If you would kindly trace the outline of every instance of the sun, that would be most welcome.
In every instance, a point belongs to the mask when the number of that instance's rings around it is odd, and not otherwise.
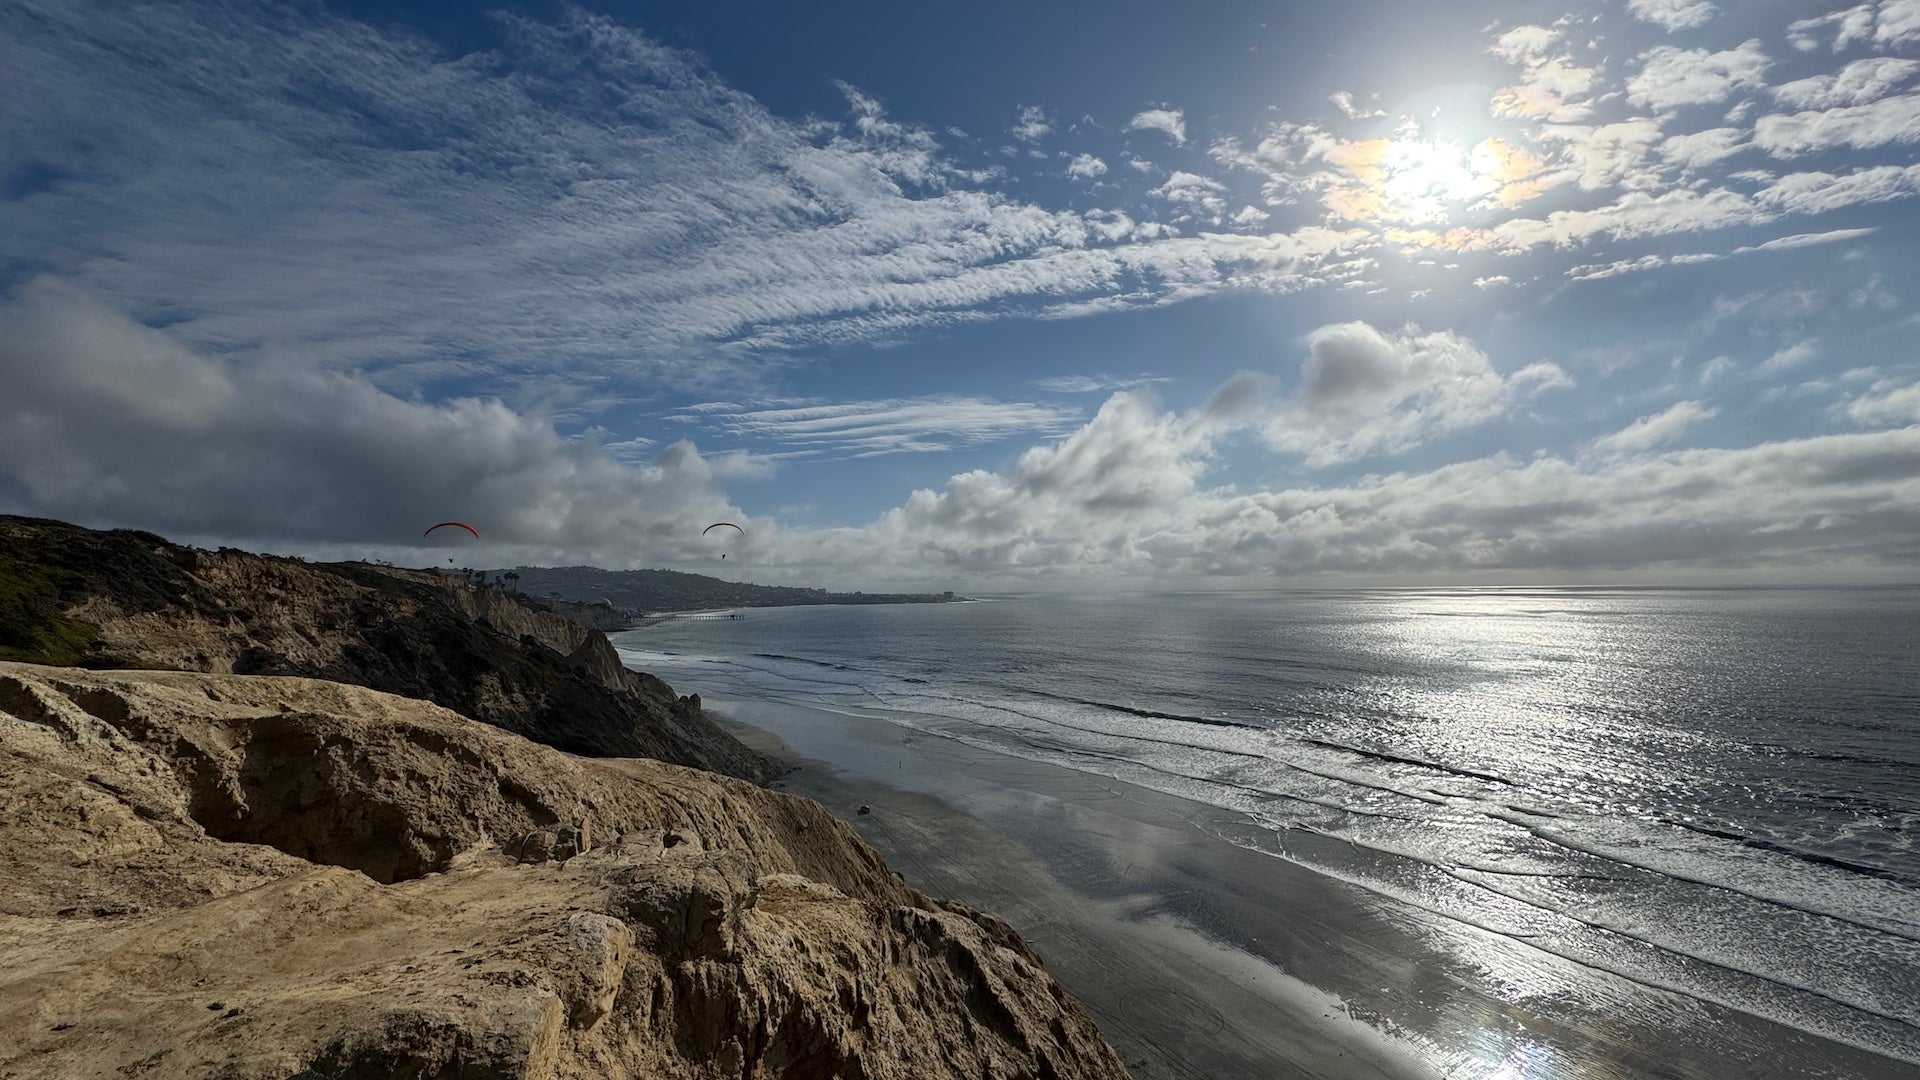
[[[1323,158],[1342,172],[1339,181],[1326,188],[1322,197],[1336,217],[1387,225],[1448,225],[1471,210],[1494,206],[1510,207],[1542,191],[1540,159],[1499,137],[1487,137],[1471,144],[1442,140],[1402,137],[1345,142],[1329,150]]]
[[[1454,143],[1405,140],[1394,140],[1387,146],[1382,164],[1384,176],[1381,186],[1390,203],[1401,209],[1408,221],[1445,221],[1449,204],[1474,201],[1490,193],[1492,181],[1476,169],[1469,153]]]

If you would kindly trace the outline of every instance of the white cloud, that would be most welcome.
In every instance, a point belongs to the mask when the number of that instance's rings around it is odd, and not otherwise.
[[[1879,99],[1868,104],[1797,113],[1761,116],[1755,123],[1753,144],[1778,157],[1789,157],[1818,153],[1842,146],[1858,149],[1920,141],[1920,94],[1912,93]]]
[[[1495,40],[1489,51],[1509,63],[1516,64],[1528,64],[1545,60],[1550,52],[1563,40],[1563,33],[1555,28],[1532,25],[1522,25],[1502,32]]]
[[[1726,253],[1706,252],[1678,253],[1670,255],[1650,254],[1609,263],[1575,266],[1568,269],[1565,275],[1574,280],[1595,280],[1671,266],[1686,265],[1715,261],[1734,256],[1788,250],[1852,240],[1879,232],[1879,226],[1787,235],[1753,245],[1738,246]]]
[[[1605,453],[1632,453],[1644,451],[1675,441],[1689,428],[1716,415],[1718,410],[1696,400],[1679,401],[1659,413],[1641,417],[1625,428],[1594,441],[1593,448]]]
[[[1494,115],[1537,118],[1557,123],[1575,123],[1585,120],[1592,112],[1592,106],[1586,99],[1599,83],[1597,70],[1576,63],[1567,56],[1554,56],[1527,62],[1518,84],[1498,90],[1491,100],[1490,107]]]
[[[1134,115],[1126,127],[1126,131],[1156,130],[1162,132],[1176,145],[1184,145],[1187,139],[1184,113],[1182,109],[1161,107],[1142,111]]]
[[[1655,254],[1648,254],[1639,257],[1602,264],[1585,265],[1570,267],[1566,272],[1567,277],[1575,281],[1598,280],[1627,274],[1642,272],[1668,265],[1669,257]]]
[[[1008,133],[1015,138],[1024,142],[1035,143],[1051,133],[1053,129],[1043,108],[1036,106],[1020,106],[1017,123],[1008,129]]]
[[[1541,140],[1563,145],[1563,160],[1573,172],[1580,187],[1588,191],[1623,185],[1632,188],[1647,187],[1657,183],[1657,174],[1645,168],[1650,152],[1661,143],[1662,135],[1659,124],[1650,119],[1636,118],[1619,122],[1595,126],[1565,125],[1545,125],[1540,132]]]
[[[1500,381],[1471,344],[1456,336],[1335,325],[1313,335],[1296,394],[1281,399],[1268,376],[1236,376],[1201,409],[1171,413],[1139,393],[1116,394],[1084,425],[1023,453],[1009,470],[963,472],[858,528],[799,529],[745,516],[718,489],[720,479],[765,476],[768,456],[702,455],[681,441],[632,466],[612,460],[596,445],[559,438],[548,423],[491,401],[409,402],[348,376],[288,363],[240,363],[196,352],[56,282],[40,281],[0,311],[0,356],[11,381],[0,407],[0,504],[8,509],[163,530],[181,537],[416,561],[441,560],[417,546],[420,523],[455,513],[482,526],[485,547],[459,549],[460,561],[583,561],[618,567],[667,564],[694,555],[695,521],[745,520],[756,573],[815,583],[1012,581],[1080,576],[1298,575],[1728,567],[1895,566],[1911,559],[1910,538],[1920,531],[1920,426],[1770,443],[1745,448],[1517,460],[1501,455],[1419,471],[1374,475],[1347,485],[1227,492],[1206,485],[1219,440],[1236,429],[1292,416],[1338,441],[1399,411],[1417,414],[1422,432],[1487,415],[1495,400],[1566,381],[1555,365],[1533,364]],[[1864,425],[1911,423],[1920,413],[1920,388],[1886,384],[1855,400],[1848,414]],[[760,418],[772,430],[807,424],[929,429],[894,409]],[[946,429],[979,431],[987,412],[946,409]],[[1649,420],[1627,448],[1651,449],[1670,436]],[[703,418],[763,412],[715,402]]]
[[[1880,230],[1879,226],[1831,230],[1818,233],[1795,234],[1769,240],[1757,245],[1735,248],[1733,254],[1787,250],[1846,241],[1874,234]]]
[[[1492,275],[1476,278],[1473,283],[1477,288],[1484,290],[1499,286],[1503,286],[1512,284],[1512,279],[1505,275]]]
[[[1717,12],[1715,5],[1705,0],[1628,0],[1627,5],[1629,11],[1637,18],[1663,27],[1669,31],[1697,28],[1706,24]]]
[[[1486,355],[1465,338],[1448,332],[1424,333],[1414,326],[1391,333],[1357,322],[1324,326],[1308,335],[1308,354],[1302,364],[1300,384],[1265,425],[1266,439],[1275,447],[1304,455],[1309,464],[1323,465],[1381,453],[1400,452],[1447,433],[1472,427],[1502,413],[1514,399],[1515,385],[1495,370]],[[1550,365],[1535,364],[1519,382],[1536,391],[1563,384],[1564,373]]]
[[[1192,211],[1217,219],[1224,213],[1226,206],[1226,187],[1217,181],[1197,174],[1175,170],[1163,184],[1152,190],[1151,194],[1169,202],[1184,205]]]
[[[1850,206],[1903,197],[1920,188],[1920,166],[1910,169],[1888,166],[1838,176],[1824,173],[1796,173],[1781,177],[1751,196],[1724,188],[1672,189],[1656,195],[1641,191],[1629,192],[1611,204],[1587,210],[1556,211],[1541,219],[1511,219],[1457,240],[1457,245],[1467,249],[1523,250],[1550,245],[1571,249],[1603,236],[1618,240],[1673,235],[1744,225],[1767,224],[1783,214],[1821,213]]]
[[[1804,51],[1817,50],[1824,35],[1832,32],[1831,50],[1836,53],[1868,40],[1882,49],[1900,48],[1920,40],[1920,0],[1879,0],[1878,4],[1869,2],[1831,13],[1794,22],[1788,28],[1788,40],[1795,48]]]
[[[839,402],[781,403],[770,407],[748,408],[722,402],[692,408],[703,427],[739,438],[761,439],[784,446],[783,456],[868,457],[899,453],[936,452],[999,442],[1012,437],[1050,434],[1069,430],[1082,414],[1053,406],[1020,402],[1001,402],[969,397],[944,396],[926,398]]]
[[[688,442],[675,442],[637,467],[618,463],[596,442],[564,439],[545,419],[515,412],[497,400],[462,398],[429,405],[387,394],[360,378],[282,359],[241,363],[186,348],[170,335],[136,323],[88,293],[41,278],[0,309],[0,364],[8,373],[8,393],[0,402],[0,505],[96,524],[136,524],[181,535],[261,541],[347,543],[392,553],[416,547],[422,523],[456,516],[476,524],[491,555],[509,551],[626,553],[629,559],[666,558],[692,549],[682,523],[740,513],[715,486],[717,476],[753,467],[747,459],[729,459],[717,469]]]
[[[1671,46],[1658,46],[1642,54],[1640,71],[1627,80],[1626,91],[1629,102],[1657,110],[1669,110],[1680,106],[1724,101],[1732,92],[1759,87],[1770,63],[1757,39],[1751,39],[1732,49],[1716,52],[1700,49],[1682,49]]]
[[[1070,179],[1081,180],[1091,180],[1103,175],[1109,170],[1104,161],[1089,153],[1080,153],[1070,160],[1066,173]]]
[[[1819,47],[1821,35],[1831,31],[1834,36],[1831,45],[1832,51],[1839,52],[1856,43],[1867,40],[1872,35],[1875,11],[1873,3],[1863,3],[1851,8],[1791,23],[1787,29],[1788,40],[1793,47],[1802,51],[1811,51]]]
[[[1671,136],[1660,144],[1660,153],[1665,160],[1679,165],[1688,172],[1697,172],[1728,158],[1745,148],[1748,136],[1746,132],[1732,128],[1716,128],[1694,133]]]
[[[1245,206],[1233,214],[1227,219],[1230,223],[1243,228],[1251,228],[1256,227],[1268,220],[1271,215],[1265,211],[1253,206]]]
[[[1876,16],[1874,43],[1881,48],[1901,48],[1920,41],[1920,0],[1881,0]]]
[[[1757,202],[1790,213],[1818,213],[1906,197],[1920,190],[1920,166],[1875,166],[1841,174],[1806,172],[1784,175],[1754,196]]]
[[[1804,365],[1821,354],[1817,343],[1812,341],[1802,341],[1776,351],[1760,364],[1760,370],[1771,372],[1786,370]]]
[[[1142,375],[1120,378],[1109,376],[1068,375],[1047,377],[1035,380],[1032,385],[1052,393],[1075,394],[1139,389],[1152,384],[1172,381],[1169,377]]]
[[[1204,489],[1208,430],[1194,414],[1158,413],[1146,399],[1123,395],[1059,449],[1031,455],[1008,473],[976,472],[957,475],[940,491],[922,490],[866,528],[786,538],[821,566],[845,565],[855,551],[879,564],[909,565],[933,581],[964,571],[1006,581],[1124,575],[1169,577],[1445,574],[1497,571],[1533,575],[1543,571],[1770,568],[1777,576],[1797,568],[1855,565],[1880,575],[1912,565],[1911,537],[1920,531],[1920,428],[1762,443],[1748,448],[1595,454],[1574,460],[1549,455],[1521,461],[1502,454],[1427,470],[1374,475],[1348,485],[1224,493]]]
[[[0,230],[10,259],[88,281],[132,312],[166,318],[184,343],[218,351],[289,347],[396,388],[455,378],[577,383],[594,374],[688,386],[755,384],[766,353],[852,342],[887,343],[956,322],[1170,303],[1224,289],[1296,290],[1306,283],[1274,262],[1318,245],[1176,236],[1152,222],[1115,234],[1112,213],[1047,209],[992,189],[993,173],[948,159],[932,131],[889,117],[879,99],[848,86],[843,121],[787,121],[721,81],[700,61],[607,19],[575,11],[550,24],[505,16],[495,50],[453,57],[403,30],[352,22],[313,5],[149,6],[47,0],[32,11],[0,7],[9,61],[0,67],[0,97],[34,107],[0,110],[0,145],[60,178],[58,188],[0,202]],[[165,54],[163,66],[128,58]]]
[[[1349,91],[1341,90],[1330,95],[1328,100],[1333,104],[1349,119],[1366,119],[1380,117],[1386,115],[1384,110],[1374,107],[1357,103],[1353,94]]]
[[[1206,453],[1206,441],[1185,418],[1160,412],[1152,399],[1133,393],[1116,393],[1083,428],[1056,444],[1032,447],[1007,474],[978,470],[953,476],[940,491],[920,489],[866,528],[845,536],[818,535],[822,563],[845,563],[848,547],[866,552],[879,564],[908,564],[946,574],[955,570],[1019,575],[1076,565],[1094,569],[1126,567],[1139,561],[1132,530],[1165,514],[1193,490]]]
[[[1920,61],[1882,57],[1853,61],[1834,74],[1818,75],[1775,86],[1769,91],[1775,100],[1789,108],[1801,110],[1821,110],[1844,106],[1865,105],[1878,100],[1911,81],[1920,73]]]
[[[1859,396],[1848,403],[1845,410],[1848,417],[1862,426],[1877,427],[1920,423],[1920,381],[1908,385],[1882,389],[1878,392]]]

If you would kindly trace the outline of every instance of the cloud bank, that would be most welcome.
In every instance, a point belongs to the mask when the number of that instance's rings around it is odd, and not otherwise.
[[[747,516],[724,495],[727,473],[683,440],[638,463],[620,462],[592,441],[560,438],[549,422],[488,400],[407,401],[354,376],[284,361],[234,361],[201,353],[70,286],[42,279],[0,310],[0,358],[14,379],[0,410],[0,507],[106,525],[133,524],[186,536],[436,563],[444,553],[416,540],[421,523],[457,516],[482,524],[483,552],[491,561],[666,565],[699,557],[697,524],[727,518],[749,528],[741,563],[763,579],[960,584],[1342,575],[1686,569],[1909,568],[1920,554],[1920,427],[1914,386],[1877,387],[1854,401],[1849,419],[1864,430],[1729,449],[1682,445],[1712,408],[1683,401],[1599,441],[1591,457],[1491,455],[1431,469],[1366,473],[1348,482],[1241,491],[1210,481],[1222,444],[1246,434],[1265,440],[1280,460],[1391,459],[1410,445],[1483,426],[1570,382],[1558,367],[1541,362],[1503,373],[1470,341],[1451,333],[1336,323],[1309,333],[1298,356],[1227,380],[1203,405],[1175,411],[1140,389],[1114,392],[1084,424],[1062,424],[1062,414],[962,400],[711,413],[843,447],[887,442],[942,425],[957,436],[1006,424],[1056,424],[1064,437],[1035,443],[1006,468],[964,471],[856,528],[801,529]]]

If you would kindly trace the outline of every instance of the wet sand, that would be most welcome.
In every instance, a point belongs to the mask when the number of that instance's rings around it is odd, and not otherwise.
[[[778,786],[818,801],[849,822],[914,886],[997,913],[1027,937],[1058,979],[1087,1007],[1138,1079],[1476,1077],[1505,1080],[1776,1077],[1920,1077],[1919,1069],[1740,1013],[1587,969],[1516,940],[1444,919],[1257,850],[1275,844],[1232,813],[1104,778],[986,751],[875,720],[777,702],[715,700],[707,705],[738,737],[797,766]],[[1286,835],[1279,842],[1296,850],[1340,843],[1314,834]]]

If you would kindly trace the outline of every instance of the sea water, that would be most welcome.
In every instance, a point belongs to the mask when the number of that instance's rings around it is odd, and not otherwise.
[[[1646,986],[1709,1001],[1912,1063],[1920,1059],[1920,588],[1886,589],[1485,589],[1022,596],[977,603],[750,610],[742,618],[684,617],[615,637],[629,663],[707,696],[758,697],[879,717],[918,731],[1139,784],[1236,812],[1255,825],[1234,841]],[[1345,841],[1354,859],[1302,855],[1286,838],[1304,830]]]

